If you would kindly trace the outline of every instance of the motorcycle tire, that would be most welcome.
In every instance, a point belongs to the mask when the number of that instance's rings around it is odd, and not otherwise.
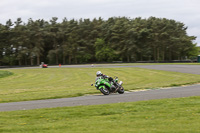
[[[106,87],[105,89],[101,88],[100,90],[102,94],[103,93],[105,95],[109,95],[110,93],[108,89]]]
[[[123,94],[124,93],[124,89],[121,85],[117,91],[119,94]]]

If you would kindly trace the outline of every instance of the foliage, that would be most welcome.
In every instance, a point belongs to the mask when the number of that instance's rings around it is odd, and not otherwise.
[[[89,86],[95,81],[95,75],[96,71],[100,71],[107,75],[112,77],[117,76],[124,82],[123,86],[127,92],[129,90],[150,89],[164,87],[177,86],[196,83],[200,83],[200,75],[172,72],[153,70],[132,67],[116,68],[105,68],[101,67],[97,68],[96,67],[88,68],[60,68],[52,68],[44,69],[40,68],[28,69],[9,69],[10,73],[11,72],[15,74],[1,79],[0,80],[0,102],[4,102],[25,101],[30,100],[49,99],[80,96],[87,94],[100,94],[100,91],[98,91],[93,87]]]
[[[95,56],[97,60],[98,61],[100,62],[105,61],[109,62],[112,61],[115,56],[113,48],[112,50],[108,44],[105,44],[105,41],[101,39],[97,38],[96,42],[95,43],[95,51],[96,55]]]
[[[91,19],[68,20],[65,17],[62,22],[58,22],[58,17],[53,17],[49,22],[42,19],[36,20],[29,19],[27,23],[22,22],[21,18],[18,18],[14,23],[10,20],[7,21],[5,25],[0,24],[0,65],[39,65],[41,61],[50,64],[61,64],[84,63],[100,61],[104,62],[119,61],[133,62],[134,61],[150,61],[148,60],[159,61],[180,60],[194,56],[197,56],[197,48],[193,41],[196,37],[192,36],[188,36],[186,32],[187,28],[183,23],[174,20],[163,18],[150,17],[146,19],[143,19],[139,17],[134,19],[123,17],[112,17],[107,20],[101,18],[90,20]],[[103,41],[104,46],[99,49],[96,48],[97,43],[100,43],[98,39]]]
[[[189,132],[194,133],[200,131],[200,126],[199,128],[200,120],[199,118],[200,114],[200,97],[191,97],[187,98],[180,98],[168,99],[134,102],[99,105],[86,106],[68,107],[46,109],[28,110],[18,111],[4,112],[0,112],[0,119],[1,117],[0,126],[0,131],[8,133],[19,133],[23,132],[30,133],[36,133],[40,132],[45,133],[64,133],[62,132],[71,133],[77,132],[86,133],[98,133],[107,132],[111,133],[122,132],[130,133],[134,132],[141,133],[145,132],[152,133],[158,132],[173,133],[187,133]]]

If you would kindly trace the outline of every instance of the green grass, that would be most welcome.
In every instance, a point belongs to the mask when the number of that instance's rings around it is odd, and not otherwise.
[[[70,107],[56,108],[46,109],[38,109],[34,110],[22,111],[0,112],[0,132],[5,133],[72,133],[76,132],[85,133],[130,133],[134,132],[139,133],[194,133],[200,132],[200,105],[200,97],[191,97],[189,98],[183,98],[167,99],[146,101],[125,103],[110,104],[100,105],[84,106]]]
[[[59,68],[37,69],[10,69],[9,71],[15,74],[4,78],[0,78],[0,102],[7,102],[22,101],[44,99],[48,99],[68,97],[81,96],[86,94],[90,94],[101,93],[93,87],[90,86],[91,83],[94,83],[96,71],[100,70],[105,74],[112,76],[118,76],[120,81],[121,79],[124,83],[123,85],[126,90],[149,89],[153,89],[163,87],[176,86],[196,83],[200,83],[200,75],[186,74],[174,72],[169,72],[156,70],[152,70],[139,68],[135,68],[129,67],[131,68]]]
[[[8,76],[13,75],[13,73],[8,71],[0,71],[0,78],[3,78]]]

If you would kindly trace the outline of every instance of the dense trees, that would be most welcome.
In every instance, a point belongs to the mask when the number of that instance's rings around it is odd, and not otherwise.
[[[161,61],[180,60],[198,55],[198,51],[193,41],[196,37],[192,36],[188,36],[186,32],[187,28],[183,23],[164,18],[149,17],[148,19],[136,18],[132,19],[125,17],[114,17],[104,20],[101,18],[90,20],[91,19],[69,20],[65,18],[61,22],[57,22],[59,18],[53,17],[49,22],[42,19],[36,20],[29,19],[27,23],[23,23],[19,17],[14,23],[10,20],[8,20],[5,25],[0,24],[0,65],[39,65],[41,61],[51,64],[56,64],[63,63],[61,64],[81,63],[94,62],[98,61],[100,62],[123,61],[129,62],[140,61]]]

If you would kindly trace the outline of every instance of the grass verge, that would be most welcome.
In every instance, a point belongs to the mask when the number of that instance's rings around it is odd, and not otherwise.
[[[126,90],[149,89],[154,88],[176,86],[189,84],[200,83],[200,75],[186,74],[185,73],[169,72],[156,70],[152,70],[139,68],[129,67],[131,68],[125,68],[59,68],[37,69],[13,69],[8,71],[15,73],[11,76],[6,77],[0,79],[0,102],[9,102],[22,101],[44,99],[48,99],[68,97],[83,96],[81,95],[101,93],[93,87],[90,86],[91,83],[94,83],[96,71],[100,70],[105,74],[109,76],[118,76],[120,81],[121,79],[124,83],[123,85]]]
[[[200,105],[200,97],[190,97],[188,98],[181,98],[167,99],[146,101],[125,103],[99,105],[85,106],[69,107],[46,109],[29,110],[25,111],[0,112],[0,132],[7,133],[19,133],[23,132],[30,133],[36,133],[40,132],[45,133],[72,133],[76,132],[87,133],[100,133],[105,132],[114,133],[118,132],[129,133],[135,132],[140,133],[148,132],[149,133],[165,132],[166,133],[181,133],[196,132],[200,132]]]
[[[0,71],[0,78],[3,78],[8,76],[13,75],[13,73],[8,71]]]

